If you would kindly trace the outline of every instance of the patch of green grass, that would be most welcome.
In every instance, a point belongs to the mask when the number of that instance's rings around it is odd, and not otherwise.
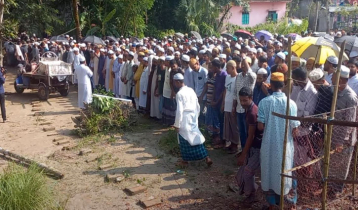
[[[130,170],[125,170],[124,172],[123,170],[123,175],[125,178],[129,178],[131,176],[130,173],[131,173]]]
[[[174,129],[170,128],[167,132],[163,134],[159,141],[159,147],[164,151],[175,156],[179,157],[180,155],[180,148],[178,142],[177,133]]]
[[[10,164],[4,171],[4,173],[0,175],[0,209],[5,210],[39,210],[60,209],[60,207],[55,199],[54,192],[52,188],[47,181],[40,169],[33,165],[26,169],[23,168],[14,164]]]

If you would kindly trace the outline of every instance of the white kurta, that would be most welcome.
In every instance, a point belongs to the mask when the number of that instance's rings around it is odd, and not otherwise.
[[[176,113],[174,126],[179,128],[179,133],[184,139],[188,141],[191,146],[199,145],[205,142],[205,138],[200,131],[198,125],[198,119],[200,111],[200,107],[197,96],[193,89],[186,86],[183,86],[176,95],[177,108]]]
[[[119,97],[120,93],[120,76],[121,72],[120,72],[122,64],[120,63],[119,62],[117,58],[114,62],[112,71],[115,73],[114,84],[114,92],[116,97]]]
[[[126,87],[126,94],[127,92],[126,96],[131,97],[133,97],[133,93],[135,93],[135,86],[133,86],[133,88],[132,87],[133,77],[134,76],[132,66],[133,68],[134,63],[133,59],[132,61],[129,61],[126,70],[127,68],[126,75],[126,80],[128,81],[126,85],[127,89]],[[131,90],[132,88],[132,93],[131,95]]]
[[[92,88],[90,79],[93,75],[93,74],[89,67],[84,64],[80,64],[82,65],[77,65],[75,71],[75,75],[77,76],[78,82],[78,107],[81,108],[85,108],[84,105],[84,103],[88,104],[92,102]]]
[[[139,101],[139,106],[145,108],[146,108],[147,97],[147,93],[148,81],[148,77],[149,67],[147,66],[143,72],[140,79],[140,84]]]
[[[111,60],[107,55],[106,60],[105,66],[106,72],[105,85],[106,91],[107,91],[111,90],[109,88],[110,72],[111,74],[110,69]],[[113,59],[117,59],[116,58],[115,54]]]
[[[122,98],[126,98],[127,96],[127,92],[126,94],[127,89],[127,85],[121,80],[120,83],[120,95]],[[124,79],[126,78],[127,70],[127,68],[128,62],[126,62],[121,65],[120,73],[121,71],[121,79]]]
[[[73,67],[76,71],[76,67],[80,65],[80,60],[79,62],[80,54],[77,55],[73,54],[74,55],[73,60]],[[74,74],[73,81],[72,80],[73,84],[77,84],[78,82],[77,76],[78,75]]]
[[[151,70],[154,71],[152,81],[152,83],[148,85],[151,85],[151,98],[150,115],[152,117],[156,117],[157,119],[161,119],[162,117],[162,115],[160,111],[159,112],[159,107],[160,97],[155,96],[155,88],[157,84],[158,80],[157,71],[158,67],[154,69]]]

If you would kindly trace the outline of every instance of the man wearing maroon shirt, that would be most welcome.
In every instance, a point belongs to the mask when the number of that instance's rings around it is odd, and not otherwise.
[[[244,194],[244,198],[243,202],[246,204],[249,204],[255,201],[255,193],[257,188],[257,184],[255,182],[255,171],[260,168],[260,151],[263,132],[257,129],[258,120],[257,122],[258,108],[254,103],[252,99],[253,99],[253,93],[250,87],[243,87],[239,92],[239,98],[241,106],[245,109],[246,115],[246,119],[247,131],[248,135],[246,141],[246,143],[241,154],[238,158],[238,165],[241,166],[237,174],[236,178],[240,188],[240,192]]]

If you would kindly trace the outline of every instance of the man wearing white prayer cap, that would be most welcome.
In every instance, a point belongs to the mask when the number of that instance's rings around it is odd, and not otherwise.
[[[300,58],[295,56],[293,56],[291,57],[292,65],[292,70],[293,70],[299,67],[300,65]]]
[[[182,63],[182,68],[184,71],[184,82],[187,87],[194,89],[194,79],[192,70],[189,65],[190,59],[190,57],[189,56],[184,54],[181,59],[182,60],[181,65]]]
[[[89,67],[85,65],[85,60],[84,56],[80,55],[78,55],[80,64],[75,67],[75,73],[78,83],[78,107],[82,109],[86,108],[84,104],[90,104],[92,101],[92,89],[91,82],[90,78],[94,75],[93,74]]]
[[[116,58],[116,57],[113,50],[109,50],[108,53],[107,58],[106,56],[105,69],[103,70],[103,74],[105,74],[105,87],[107,91],[110,91],[110,89],[113,93],[114,87],[114,77],[112,73],[113,71],[113,65]]]
[[[187,166],[189,161],[195,161],[205,159],[208,166],[212,165],[212,160],[210,159],[204,146],[205,138],[201,133],[199,129],[198,122],[199,115],[200,111],[200,107],[197,95],[192,88],[185,86],[184,81],[184,77],[181,73],[176,73],[173,78],[173,84],[176,94],[176,98],[175,96],[177,106],[176,110],[174,127],[178,133],[178,138],[181,152],[181,156],[182,160],[179,164],[180,166],[185,167]]]
[[[273,92],[269,91],[267,83],[268,73],[266,69],[262,68],[261,68],[257,71],[256,75],[257,74],[255,86],[253,90],[253,101],[257,106],[261,100],[272,93]]]
[[[350,70],[350,74],[348,82],[348,85],[354,90],[357,95],[358,93],[358,76],[357,72],[358,68],[358,62],[352,59],[350,59],[347,64],[347,66]]]
[[[119,54],[115,60],[113,64],[112,72],[113,72],[115,76],[114,77],[114,84],[113,91],[116,97],[120,97],[122,90],[121,92],[121,88],[123,85],[121,79],[120,79],[122,72],[121,73],[122,68],[121,68],[123,64],[123,55],[121,54]],[[120,48],[117,48],[117,50],[120,50]]]
[[[347,178],[354,149],[356,142],[356,130],[348,127],[333,126],[332,139],[332,148],[339,152],[331,155],[332,158],[330,162],[329,166],[333,173],[329,175],[328,179],[335,179],[344,180]],[[332,78],[332,85],[338,85],[338,89],[335,120],[348,121],[352,122],[356,122],[356,108],[358,104],[357,94],[349,87],[348,82],[350,71],[347,67],[342,65],[341,67],[340,78],[338,78],[338,83],[336,83],[337,72],[334,72]],[[341,193],[344,187],[342,183],[336,183],[334,188],[333,193]]]
[[[316,68],[309,72],[308,77],[313,84],[314,84],[315,88],[319,91],[320,86],[325,85],[325,86],[329,86],[330,85],[325,79],[323,70],[319,69],[321,68]]]
[[[274,62],[276,63],[274,64],[280,64],[285,63],[286,55],[282,52],[280,52],[276,54]]]
[[[330,84],[332,84],[332,78],[333,74],[336,70],[338,63],[338,58],[335,56],[329,56],[325,62],[324,65],[324,70],[326,73],[325,80]]]

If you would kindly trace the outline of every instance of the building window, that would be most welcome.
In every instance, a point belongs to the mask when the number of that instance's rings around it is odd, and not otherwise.
[[[270,21],[277,22],[278,16],[278,15],[276,11],[269,11],[268,14],[268,18]]]
[[[242,15],[242,25],[248,25],[249,23],[249,13],[247,12],[243,12]]]

